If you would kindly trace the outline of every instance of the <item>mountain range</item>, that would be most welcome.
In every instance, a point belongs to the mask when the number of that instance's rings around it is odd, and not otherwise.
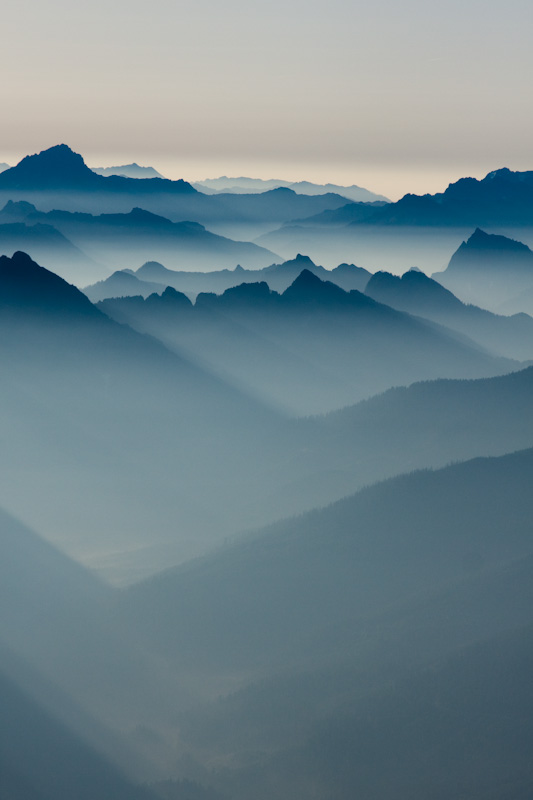
[[[273,800],[391,800],[529,800],[533,792],[533,535],[533,318],[526,314],[533,296],[531,234],[527,219],[533,174],[499,170],[480,181],[465,178],[438,195],[386,203],[350,202],[340,194],[302,195],[285,186],[258,193],[203,193],[183,182],[95,174],[65,145],[28,158],[0,174],[0,694],[0,797],[7,800]],[[281,248],[226,238],[238,233]]]
[[[241,472],[241,465],[280,419],[260,399],[254,399],[198,364],[154,341],[110,320],[74,287],[32,262],[26,254],[15,254],[12,259],[1,257],[0,351],[3,365],[1,384],[3,402],[0,414],[3,463],[8,464],[0,500],[60,546],[68,542],[68,551],[103,564],[117,552],[128,551],[135,555],[145,538],[147,520],[153,513],[158,519],[158,541],[175,538],[176,522],[191,533],[182,540],[185,552],[194,552],[213,532],[211,511],[203,502],[205,487],[222,500],[233,480],[230,462]],[[93,501],[104,481],[108,488],[98,504]],[[174,510],[159,520],[158,504]],[[209,452],[218,453],[221,458],[208,459]],[[249,481],[257,481],[248,469]],[[148,500],[158,495],[158,503]]]
[[[373,193],[366,189],[355,185],[345,186],[330,183],[324,184],[318,184],[307,181],[292,182],[283,180],[271,179],[267,180],[244,177],[234,178],[224,176],[214,179],[208,179],[193,182],[193,186],[200,191],[211,193],[234,193],[243,194],[259,193],[278,188],[289,188],[300,194],[311,195],[334,193],[353,201],[365,203],[378,202],[390,202],[384,196]]]
[[[63,260],[69,243],[71,252],[77,247],[82,258],[72,259],[79,272],[81,267],[85,268],[84,275],[89,268],[89,262],[110,267],[138,262],[154,257],[159,258],[174,266],[190,266],[197,269],[211,269],[225,265],[234,267],[241,262],[249,267],[261,267],[272,263],[276,258],[275,254],[249,242],[237,242],[212,233],[199,224],[192,222],[174,222],[136,207],[126,214],[107,214],[93,215],[86,213],[59,211],[42,212],[26,201],[10,202],[0,211],[0,240],[4,226],[2,220],[10,220],[10,231],[17,225],[19,243],[23,248],[26,238],[31,249],[32,241],[45,225],[62,244]],[[50,248],[46,253],[48,262],[53,252]],[[75,269],[70,272],[76,277]],[[100,266],[99,276],[103,273]]]
[[[205,225],[231,226],[272,226],[296,217],[308,216],[330,208],[335,208],[346,204],[346,198],[333,193],[316,196],[301,195],[287,188],[279,188],[261,194],[245,195],[224,194],[211,196],[199,192],[185,181],[159,178],[139,179],[117,175],[101,176],[87,167],[81,155],[75,153],[66,145],[62,144],[23,159],[17,165],[0,173],[0,202],[23,200],[31,202],[45,211],[60,209],[96,214],[109,213],[129,213],[134,206],[178,222],[188,219]]]
[[[531,359],[533,355],[533,318],[523,313],[507,316],[498,315],[473,305],[465,305],[451,292],[435,280],[416,270],[412,270],[400,277],[383,272],[379,272],[372,276],[366,286],[365,293],[374,299],[405,312],[426,318],[447,326],[467,336],[492,352],[521,360]]]
[[[156,262],[147,262],[135,271],[123,271],[115,273],[107,279],[84,289],[85,294],[94,302],[108,298],[139,295],[145,296],[154,291],[161,293],[164,287],[170,286],[193,297],[202,292],[220,293],[230,288],[246,283],[267,282],[270,288],[278,292],[283,291],[295,280],[303,269],[307,269],[321,279],[335,283],[347,291],[354,289],[363,290],[370,277],[370,272],[351,264],[343,264],[331,270],[327,270],[313,263],[309,257],[299,254],[295,258],[280,264],[272,264],[266,267],[252,270],[238,266],[233,270],[214,270],[210,272],[187,272],[171,270]]]
[[[444,369],[455,375],[492,374],[518,368],[517,363],[491,357],[445,331],[386,307],[355,291],[349,293],[306,272],[281,296],[262,284],[246,284],[220,296],[200,294],[195,306],[177,293],[100,305],[120,322],[136,326],[140,333],[108,319],[78,291],[21,255],[3,259],[6,284],[15,300],[0,314],[3,404],[0,422],[6,471],[0,501],[59,545],[118,580],[153,571],[169,553],[179,562],[232,532],[275,519],[281,513],[295,513],[320,498],[327,502],[356,487],[364,475],[382,477],[401,471],[406,445],[398,459],[376,458],[368,447],[361,463],[361,442],[346,454],[339,442],[359,441],[348,416],[347,429],[315,420],[309,429],[301,420],[287,421],[286,409],[301,416],[307,409],[336,408],[380,388],[438,375]],[[524,440],[522,393],[517,390],[512,426],[499,439],[494,419],[490,419],[492,447]],[[439,448],[447,453],[473,453],[464,434],[458,443],[449,434]],[[418,465],[432,464],[434,458],[424,445],[425,428]],[[388,410],[376,418],[375,434],[387,429]],[[97,506],[90,500],[104,481],[108,488]],[[489,447],[486,432],[472,436],[485,447]],[[363,407],[360,431],[369,431]],[[158,529],[151,539],[146,537],[146,526]],[[47,293],[57,293],[58,299],[47,303]],[[264,456],[259,460],[251,457],[259,448]],[[176,538],[176,519],[183,533]],[[465,413],[463,401],[454,413]],[[204,504],[207,490],[212,502]]]
[[[82,157],[74,152],[65,144],[60,144],[34,155],[26,156],[16,165],[1,173],[0,184],[0,192],[66,191],[109,192],[119,193],[126,192],[144,193],[163,192],[195,194],[195,190],[185,180],[171,181],[159,178],[155,182],[132,183],[135,179],[123,176],[113,175],[105,178],[87,167]]]
[[[494,357],[450,330],[396,311],[371,299],[357,290],[345,291],[331,281],[324,281],[305,267],[281,294],[272,290],[266,282],[246,283],[226,290],[223,294],[198,293],[195,305],[185,305],[178,292],[155,294],[144,300],[135,297],[103,301],[98,307],[116,320],[157,337],[171,348],[184,352],[258,397],[268,398],[275,406],[292,413],[320,413],[352,403],[395,385],[438,376],[452,377],[493,374],[515,368],[519,364]],[[304,265],[301,258],[286,265],[289,275]],[[273,273],[283,273],[284,264]]]
[[[445,192],[432,195],[407,194],[397,202],[376,206],[330,209],[306,219],[300,215],[287,222],[279,230],[265,232],[256,241],[288,258],[298,251],[306,253],[331,267],[331,260],[355,260],[373,271],[382,270],[384,264],[401,272],[415,266],[431,272],[442,269],[446,251],[450,254],[474,228],[489,228],[495,233],[532,241],[533,172],[512,172],[506,168],[490,172],[484,179],[464,178],[449,185]]]
[[[114,175],[138,179],[155,178],[164,179],[164,176],[152,167],[140,166],[136,163],[111,167],[91,167],[91,170],[97,174],[107,177]]]

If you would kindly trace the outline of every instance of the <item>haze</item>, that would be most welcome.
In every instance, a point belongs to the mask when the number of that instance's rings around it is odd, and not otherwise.
[[[442,191],[449,182],[467,173],[478,177],[499,166],[528,169],[533,112],[526,101],[533,61],[529,38],[530,5],[522,0],[436,4],[413,0],[399,4],[390,0],[368,3],[274,1],[265,6],[232,0],[222,4],[207,0],[188,6],[164,0],[150,4],[120,0],[112,5],[98,1],[86,7],[60,0],[22,5],[8,0],[2,11],[3,45],[0,60],[5,77],[0,92],[3,115],[3,148],[0,159],[14,164],[24,155],[65,140],[94,166],[136,161],[152,165],[172,178],[196,179],[231,174],[356,183],[395,198],[407,192]]]

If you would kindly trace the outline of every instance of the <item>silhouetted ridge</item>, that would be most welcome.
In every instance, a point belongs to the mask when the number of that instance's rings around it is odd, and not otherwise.
[[[215,307],[227,306],[247,308],[250,308],[259,304],[262,305],[279,296],[276,292],[271,291],[269,285],[264,281],[253,283],[244,283],[237,286],[228,288],[222,295],[208,292],[199,293],[196,299],[196,304],[198,307],[207,305]]]
[[[25,252],[15,252],[12,258],[0,255],[0,310],[23,309],[42,312],[66,312],[91,316],[101,316],[84,294],[58,276],[35,263]]]
[[[367,222],[381,224],[445,225],[470,225],[477,226],[510,224],[529,225],[533,208],[533,172],[513,172],[507,169],[501,169],[490,173],[482,180],[467,177],[450,184],[444,192],[433,195],[427,194],[422,196],[407,194],[398,201],[378,209]]]
[[[64,144],[59,144],[37,154],[24,157],[17,165],[0,173],[0,190],[16,189],[29,191],[34,190],[55,190],[59,189],[72,190],[130,191],[135,192],[174,191],[198,194],[190,184],[182,180],[172,181],[159,178],[140,179],[115,175],[107,177],[94,173],[85,163],[83,157]]]
[[[302,271],[294,281],[283,293],[282,297],[286,300],[306,303],[311,302],[319,302],[335,300],[342,300],[347,297],[347,293],[335,284],[328,281],[323,281],[308,269],[303,269]]]
[[[82,186],[87,187],[97,185],[101,179],[86,166],[82,156],[74,152],[66,144],[60,144],[34,155],[27,156],[17,165],[2,173],[1,188],[64,188]]]
[[[189,298],[183,293],[178,291],[169,285],[161,295],[154,293],[148,298],[148,302],[152,303],[153,302],[159,305],[165,305],[169,307],[192,307],[192,304]]]
[[[410,270],[400,277],[383,271],[375,273],[370,279],[365,290],[365,294],[380,302],[412,313],[416,313],[415,307],[406,307],[420,302],[424,307],[440,309],[455,308],[462,306],[461,301],[456,298],[454,294],[437,282],[418,270]]]
[[[533,251],[523,243],[502,235],[488,234],[478,227],[467,241],[463,242],[452,256],[446,270],[438,274],[443,276],[447,273],[471,270],[489,272],[499,272],[503,277],[507,273],[518,272],[530,274],[533,283]]]
[[[2,209],[0,213],[20,218],[24,218],[30,214],[37,212],[36,206],[29,202],[25,201],[17,201],[9,200]]]
[[[296,267],[300,267],[302,270],[311,267],[315,267],[315,264],[309,256],[298,253],[294,259],[287,260],[278,266],[285,268]]]
[[[478,250],[501,250],[509,252],[526,252],[531,253],[530,248],[523,243],[502,235],[489,234],[477,227],[474,232],[465,243],[465,247],[474,248]]]

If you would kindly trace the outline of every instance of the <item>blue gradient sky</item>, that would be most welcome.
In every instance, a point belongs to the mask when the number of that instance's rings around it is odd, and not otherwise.
[[[531,101],[533,7],[529,0],[449,0],[445,3],[428,0],[375,0],[371,2],[273,0],[269,3],[239,0],[196,0],[195,4],[165,0],[94,1],[85,5],[59,0],[3,1],[1,11],[2,46],[0,50],[2,127],[0,161],[14,162],[24,155],[64,141],[83,154],[90,165],[109,165],[133,160],[155,166],[170,177],[200,178],[236,174],[361,184],[394,197],[409,191],[438,191],[463,174],[479,176],[504,165],[516,169],[532,168],[533,105]]]

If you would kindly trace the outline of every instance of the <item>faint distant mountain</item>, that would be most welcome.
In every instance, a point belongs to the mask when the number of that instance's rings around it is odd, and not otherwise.
[[[8,169],[10,169],[10,165],[4,162],[1,162],[0,165],[0,172],[2,172]]]
[[[139,166],[135,161],[134,163],[121,166],[107,167],[91,167],[92,171],[98,174],[106,177],[114,175],[138,179],[155,178],[160,178],[164,179],[164,176],[152,167]]]
[[[171,270],[159,263],[150,261],[135,271],[135,276],[143,281],[164,286],[171,286],[189,295],[194,296],[201,292],[212,292],[219,294],[232,287],[245,283],[255,283],[264,280],[272,290],[283,291],[293,282],[303,269],[308,269],[322,279],[332,281],[347,291],[354,289],[363,290],[370,276],[367,271],[352,264],[342,264],[332,270],[328,270],[314,263],[306,256],[299,254],[296,258],[279,264],[273,264],[262,269],[247,270],[238,265],[234,270],[219,270],[208,272],[190,272]],[[140,287],[130,282],[129,287],[125,281],[122,287],[125,295],[144,294]],[[108,291],[106,281],[98,284],[98,299],[104,299],[100,293]],[[90,292],[94,287],[87,287],[87,294],[91,297]],[[106,297],[115,296],[106,293]]]
[[[289,187],[290,182],[276,179],[265,180],[246,177],[234,178],[223,176],[215,179],[207,179],[193,182],[193,186],[201,191],[207,191],[210,193],[245,193],[249,194],[260,193],[281,187]]]
[[[323,211],[319,214],[303,219],[294,220],[291,224],[302,226],[338,226],[340,227],[348,225],[353,222],[364,222],[373,218],[377,208],[381,207],[383,204],[379,202],[366,203],[362,202],[353,202],[336,209]]]
[[[314,195],[334,193],[358,202],[369,202],[382,201],[389,202],[387,198],[355,185],[343,186],[330,183],[324,184],[318,184],[306,181],[293,182],[274,179],[266,180],[243,177],[237,178],[224,177],[193,182],[194,187],[202,191],[208,190],[217,193],[221,192],[234,193],[259,193],[280,187],[289,188],[299,194]]]
[[[120,270],[115,272],[108,278],[93,285],[86,287],[83,291],[93,303],[109,298],[135,296],[141,296],[145,298],[154,293],[161,294],[165,288],[163,284],[155,282],[149,282],[141,280],[129,270]]]
[[[302,181],[289,184],[289,187],[298,193],[311,195],[320,194],[331,192],[338,194],[356,202],[366,203],[381,202],[390,202],[385,196],[377,194],[356,185],[344,186],[329,183],[321,185],[308,182],[309,181]]]
[[[39,222],[35,207],[31,204],[23,202],[16,203],[8,202],[0,212],[0,253],[10,255],[19,250],[26,252],[38,261],[46,265],[67,279],[83,283],[91,276],[92,278],[106,274],[106,268],[88,256],[43,216]],[[35,212],[35,217],[31,217]]]
[[[376,224],[395,225],[434,225],[477,226],[530,225],[533,212],[533,171],[521,172],[513,172],[505,168],[491,172],[484,179],[463,178],[449,185],[445,192],[432,195],[427,194],[423,196],[408,194],[396,202],[377,210],[371,221]]]
[[[533,287],[533,253],[525,244],[500,235],[487,234],[478,227],[466,242],[465,240],[452,257],[445,271],[434,274],[434,278],[464,300],[494,309],[520,292]]]
[[[183,180],[173,181],[154,178],[155,183],[145,181],[141,184],[136,183],[136,179],[115,175],[105,178],[87,167],[81,155],[74,153],[65,143],[50,148],[40,153],[23,158],[17,165],[6,170],[0,174],[0,192],[17,190],[36,191],[54,191],[58,190],[104,192],[154,192],[195,193],[194,189]]]
[[[96,261],[113,266],[154,258],[159,258],[177,266],[191,266],[207,269],[222,265],[234,266],[240,262],[252,267],[265,266],[275,259],[275,254],[252,243],[239,242],[211,233],[198,223],[190,222],[175,223],[168,219],[139,208],[134,208],[127,214],[104,214],[96,215],[58,211],[41,212],[25,200],[14,203],[9,201],[0,214],[0,219],[22,219],[27,226],[51,225],[85,251],[90,253]]]

